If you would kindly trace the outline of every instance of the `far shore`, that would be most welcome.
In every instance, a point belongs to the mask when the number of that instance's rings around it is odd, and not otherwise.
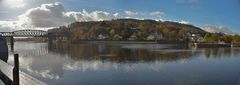
[[[208,43],[206,42],[192,43],[184,41],[179,41],[175,40],[171,41],[161,40],[157,41],[153,40],[79,40],[77,41],[72,42],[64,41],[54,41],[51,43],[66,43],[70,44],[73,43],[71,44],[84,43],[89,43],[96,44],[101,43],[99,44],[103,43],[116,44],[179,44],[188,45],[192,47],[192,46],[200,48],[216,47],[240,47],[240,43]],[[21,41],[20,39],[20,42],[24,42],[26,41]],[[37,42],[39,41],[35,41],[33,42]]]
[[[158,41],[154,40],[78,40],[80,41],[75,41],[71,43],[113,43],[128,44],[184,44],[187,42],[181,41],[168,41],[162,40]]]
[[[114,40],[83,40],[79,41],[71,42],[73,43],[115,43],[119,44],[117,43],[124,44],[157,44],[157,42],[153,40],[145,41],[140,41],[126,40],[122,41]]]

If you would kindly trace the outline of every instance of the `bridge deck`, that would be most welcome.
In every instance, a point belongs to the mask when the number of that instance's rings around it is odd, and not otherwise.
[[[47,31],[39,30],[15,30],[17,31],[9,32],[0,32],[0,36],[7,37],[13,37],[11,36],[16,37],[44,37],[45,35],[45,38],[48,33]]]

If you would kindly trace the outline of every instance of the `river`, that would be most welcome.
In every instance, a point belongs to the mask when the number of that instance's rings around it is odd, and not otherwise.
[[[102,43],[90,43],[68,44],[56,44],[50,45],[47,43],[21,42],[15,42],[15,52],[19,53],[20,66],[20,70],[48,84],[53,85],[240,85],[240,48],[203,48],[199,49],[191,48],[182,48],[176,45],[158,44],[134,44]]]

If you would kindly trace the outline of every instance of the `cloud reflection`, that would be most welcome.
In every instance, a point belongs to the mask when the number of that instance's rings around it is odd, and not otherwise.
[[[178,51],[170,50],[166,50],[166,52],[160,51],[162,52],[154,51],[148,51],[152,49],[150,49],[146,46],[148,50],[144,50],[143,46],[139,47],[142,49],[121,48],[122,45],[103,45],[99,46],[98,44],[92,45],[87,44],[71,45],[62,45],[50,47],[45,44],[37,43],[32,47],[24,49],[24,51],[21,51],[22,46],[28,45],[32,44],[27,42],[25,43],[17,43],[23,45],[17,45],[16,48],[20,55],[20,67],[25,71],[30,74],[39,78],[44,78],[48,79],[57,80],[64,78],[65,73],[71,71],[78,71],[79,73],[84,72],[92,71],[101,72],[114,71],[131,72],[140,71],[144,69],[153,72],[159,72],[165,68],[164,66],[169,64],[171,62],[180,63],[185,64],[186,63],[195,56],[202,56],[201,53],[205,53],[205,58],[221,58],[225,56],[235,56],[239,54],[238,51],[239,49],[232,50],[226,49],[204,49],[204,51],[194,51],[194,52],[187,50]],[[23,55],[29,53],[29,55]],[[154,48],[157,49],[162,49],[160,48]],[[133,48],[137,48],[136,46]]]

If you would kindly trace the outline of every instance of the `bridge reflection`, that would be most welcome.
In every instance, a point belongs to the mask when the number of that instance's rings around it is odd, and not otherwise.
[[[36,49],[36,44],[32,43],[24,44],[27,42],[17,42],[16,44],[17,48],[16,49],[15,50],[20,54],[22,55],[20,56],[29,57],[33,57],[46,56],[48,54],[48,50],[46,49],[47,47],[47,43],[38,43],[37,47]],[[22,47],[20,48],[19,49],[18,47]]]

